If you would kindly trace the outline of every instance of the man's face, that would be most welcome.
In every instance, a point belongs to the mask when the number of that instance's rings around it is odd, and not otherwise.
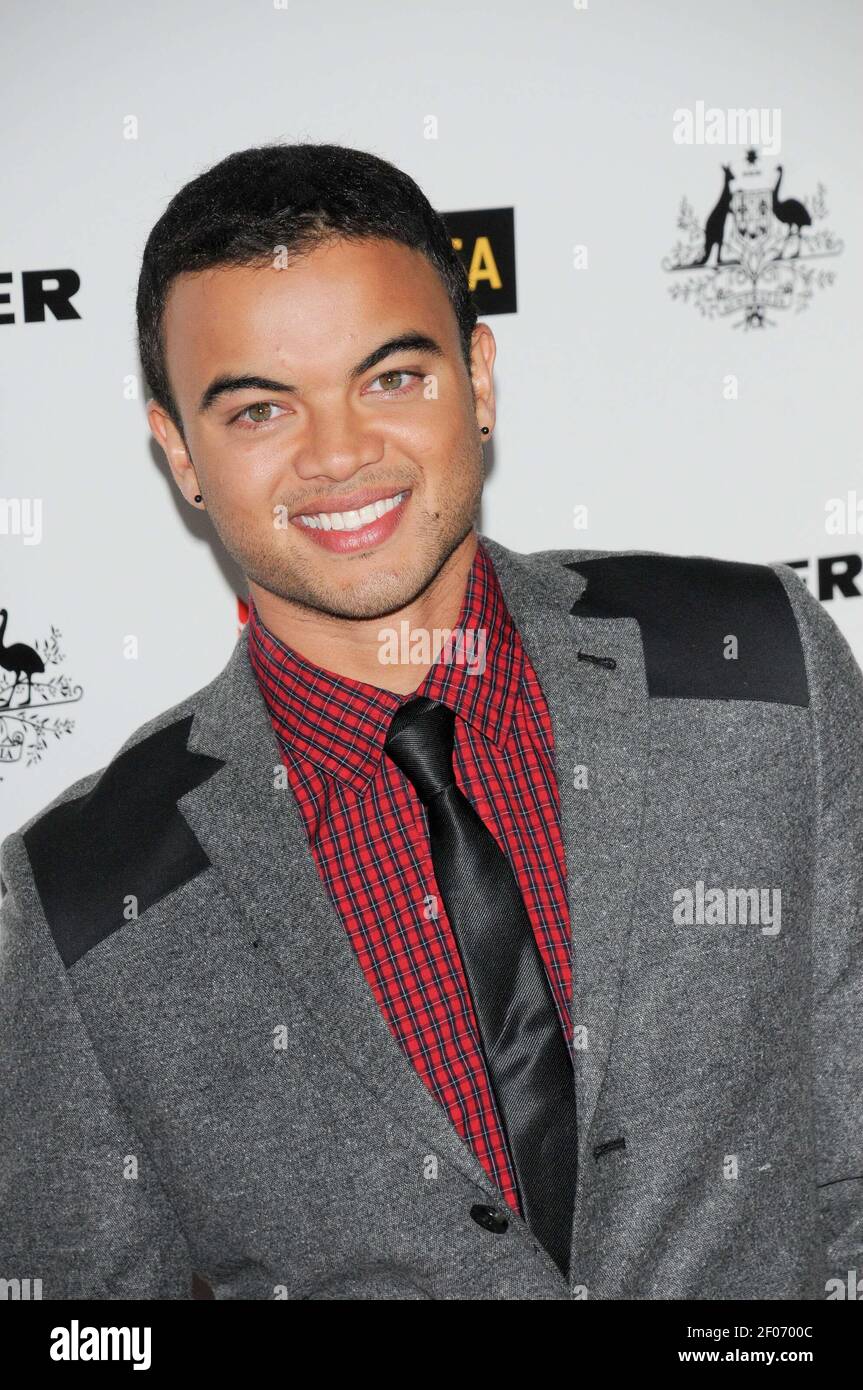
[[[252,584],[303,607],[353,619],[375,618],[399,610],[421,594],[476,523],[484,476],[480,423],[493,424],[493,337],[485,324],[474,330],[472,362],[476,399],[460,350],[457,322],[445,288],[423,255],[389,240],[328,243],[284,267],[224,267],[178,277],[169,292],[164,322],[167,368],[187,440],[157,405],[150,406],[150,423],[187,498],[200,491],[223,544]],[[355,531],[352,505],[404,494],[407,499]],[[360,365],[387,342],[407,336],[428,339],[430,344],[388,351],[369,365]],[[298,516],[342,513],[310,530]],[[258,381],[219,390],[238,377]]]

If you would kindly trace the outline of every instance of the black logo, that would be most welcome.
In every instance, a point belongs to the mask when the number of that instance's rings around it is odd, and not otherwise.
[[[513,208],[499,208],[441,214],[456,250],[466,270],[468,282],[480,316],[516,312],[517,308]]]
[[[834,283],[836,272],[823,262],[840,254],[844,244],[822,224],[827,214],[824,186],[820,182],[814,194],[799,198],[787,195],[785,167],[777,162],[770,171],[761,167],[757,150],[751,148],[736,169],[728,163],[719,166],[723,181],[717,200],[702,224],[686,197],[682,201],[677,224],[683,236],[662,263],[663,270],[684,275],[669,289],[673,298],[693,303],[706,318],[734,316],[734,327],[763,328],[777,323],[770,313],[792,310],[799,313],[808,307],[816,291]]]
[[[44,270],[24,271],[20,273],[22,316],[24,322],[45,322],[47,309],[56,320],[78,319],[82,317],[71,302],[80,287],[80,278],[73,269]],[[0,324],[12,324],[16,322],[16,312],[0,307]],[[11,293],[0,289],[0,306],[9,306],[12,300]],[[12,272],[0,272],[0,285],[13,283],[14,279]]]
[[[50,738],[60,739],[74,730],[74,720],[44,715],[43,710],[76,702],[82,698],[82,687],[73,685],[65,672],[36,681],[50,666],[59,666],[65,659],[60,647],[61,632],[52,626],[49,638],[32,646],[23,642],[6,643],[7,609],[0,609],[0,669],[4,674],[0,680],[0,765],[20,762],[23,754],[27,767],[40,761]]]

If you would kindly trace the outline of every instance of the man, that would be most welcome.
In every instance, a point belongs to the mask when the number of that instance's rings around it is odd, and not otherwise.
[[[220,1298],[821,1298],[863,1260],[861,893],[863,679],[844,640],[792,569],[638,553],[513,551],[476,531],[485,443],[494,427],[493,333],[476,321],[463,273],[442,223],[411,179],[376,157],[336,145],[250,149],[227,158],[178,193],[147,240],[137,300],[150,423],[186,503],[208,510],[217,533],[248,579],[249,622],[222,674],[135,732],[106,768],[77,782],[3,844],[3,1275],[42,1278],[43,1296],[187,1298],[195,1274]]]

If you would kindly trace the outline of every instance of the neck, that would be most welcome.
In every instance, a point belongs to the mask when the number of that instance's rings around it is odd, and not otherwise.
[[[479,539],[473,527],[424,591],[403,608],[378,619],[356,620],[299,608],[249,581],[249,590],[262,623],[279,639],[308,661],[338,675],[403,695],[418,689],[436,659],[440,643],[434,643],[431,662],[381,662],[381,630],[386,628],[402,634],[401,623],[408,622],[408,636],[417,630],[433,634],[435,629],[453,630],[458,621]],[[399,654],[409,643],[396,642]]]

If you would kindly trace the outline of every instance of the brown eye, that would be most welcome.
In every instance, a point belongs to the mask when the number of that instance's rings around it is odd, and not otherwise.
[[[245,408],[231,421],[232,425],[248,430],[254,430],[274,421],[286,413],[282,407],[271,401],[258,401]],[[280,415],[274,414],[278,410]]]
[[[389,369],[378,375],[371,384],[370,393],[375,394],[407,395],[412,390],[422,374],[405,368]]]

